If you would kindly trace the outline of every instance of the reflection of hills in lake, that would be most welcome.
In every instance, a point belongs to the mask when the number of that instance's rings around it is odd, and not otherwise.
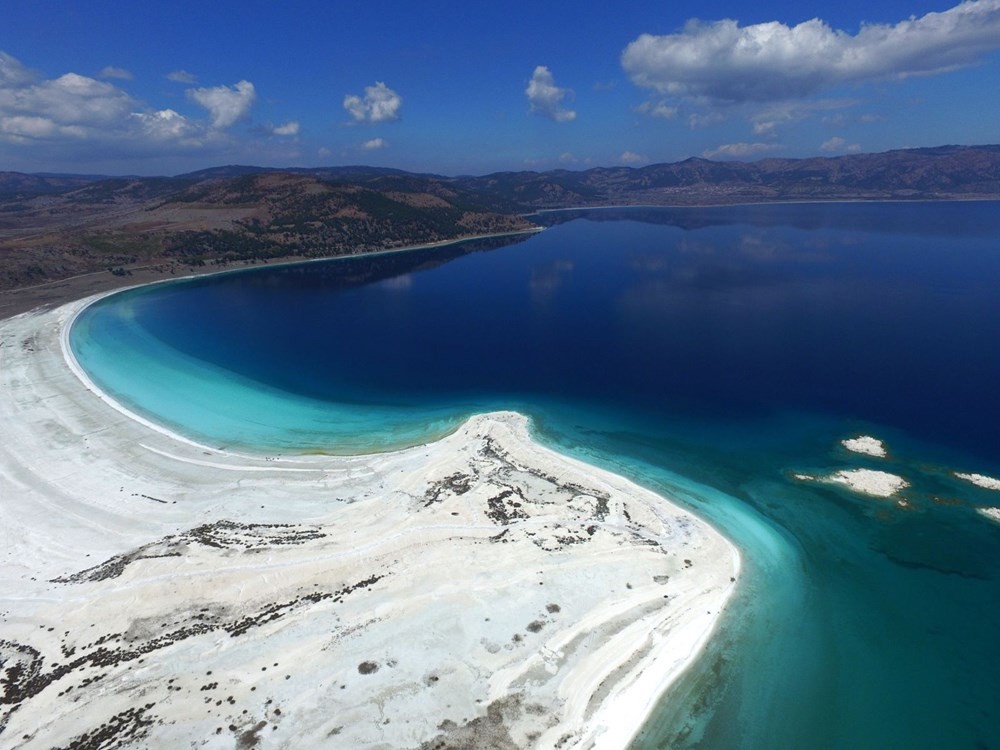
[[[245,270],[238,272],[246,284],[258,284],[275,288],[336,290],[356,287],[393,279],[402,275],[429,270],[470,254],[489,251],[525,242],[530,234],[500,236],[447,244],[439,246],[340,258]],[[191,280],[193,284],[214,284],[211,278]]]
[[[954,204],[936,203],[930,211],[927,204],[918,202],[887,215],[883,203],[855,203],[847,214],[841,209],[842,203],[825,203],[821,202],[692,207],[620,207],[543,210],[526,216],[532,221],[543,226],[554,226],[571,221],[610,222],[627,220],[645,223],[672,226],[689,231],[711,227],[743,224],[760,227],[787,226],[806,230],[825,229],[851,229],[882,233],[951,235],[957,233],[964,235],[987,235],[996,230],[986,214],[975,212],[965,212]],[[960,225],[943,225],[940,216],[952,211],[962,220]]]
[[[221,432],[196,408],[172,421],[195,420],[215,445],[232,444],[231,426],[246,426],[245,442],[284,450],[349,441],[367,429],[385,444],[428,439],[472,411],[514,406],[532,415],[546,441],[673,495],[716,524],[746,551],[747,564],[734,608],[705,657],[663,705],[645,747],[812,748],[902,747],[919,750],[997,745],[1000,654],[1000,537],[995,523],[974,512],[1000,495],[954,478],[951,469],[1000,475],[995,446],[1000,445],[1000,309],[997,205],[973,204],[857,204],[606,211],[548,213],[552,228],[489,253],[507,240],[237,273],[130,292],[85,312],[73,343],[99,382],[153,352],[138,374],[115,381],[145,413],[167,408],[164,392],[185,385],[181,407],[208,390],[210,408],[230,410]],[[909,481],[904,504],[793,477],[859,467],[893,472]],[[886,460],[846,453],[839,440],[861,433],[885,439],[890,455]]]

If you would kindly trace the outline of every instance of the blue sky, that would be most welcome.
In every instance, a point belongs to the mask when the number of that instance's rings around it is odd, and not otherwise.
[[[887,0],[883,2],[636,2],[583,4],[564,2],[297,2],[61,2],[6,0],[0,23],[0,170],[92,172],[108,174],[174,174],[223,163],[289,166],[368,164],[447,174],[482,174],[492,171],[648,164],[697,156],[719,159],[828,155],[916,146],[1000,143],[1000,0]]]

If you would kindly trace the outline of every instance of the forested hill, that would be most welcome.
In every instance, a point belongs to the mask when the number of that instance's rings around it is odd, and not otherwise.
[[[310,258],[354,254],[465,237],[529,229],[533,225],[518,215],[494,211],[480,193],[463,189],[443,180],[406,175],[384,175],[378,186],[327,180],[305,172],[264,171],[224,177],[126,178],[100,179],[64,192],[24,193],[0,202],[0,289],[10,289],[102,270],[126,275],[133,267],[169,263],[181,270],[210,263],[221,266],[237,261],[261,261],[277,258]]]

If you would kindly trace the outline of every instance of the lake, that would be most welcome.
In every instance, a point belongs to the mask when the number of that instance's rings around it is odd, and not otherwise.
[[[665,699],[636,746],[652,748],[983,748],[1000,746],[1000,527],[975,509],[1000,503],[1000,494],[955,478],[953,470],[1000,476],[1000,203],[808,204],[682,209],[643,208],[548,212],[533,217],[548,228],[535,235],[380,255],[256,269],[145,287],[107,297],[79,315],[70,338],[77,357],[94,381],[129,407],[176,432],[214,447],[270,453],[375,451],[432,440],[479,410],[514,409],[532,416],[539,440],[669,495],[713,523],[744,550],[744,577],[711,647]],[[906,478],[905,505],[798,478],[849,468],[881,469]],[[883,460],[849,453],[839,441],[861,433],[883,439],[891,453]]]

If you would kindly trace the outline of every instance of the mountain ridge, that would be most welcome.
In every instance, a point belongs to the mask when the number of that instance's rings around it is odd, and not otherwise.
[[[542,202],[568,207],[571,197],[588,203],[599,195],[602,200],[617,199],[633,205],[637,196],[667,205],[690,205],[691,199],[738,203],[742,195],[767,200],[785,200],[811,196],[817,199],[880,199],[888,196],[938,198],[972,195],[1000,195],[1000,145],[968,145],[947,145],[880,152],[796,158],[768,157],[752,161],[718,161],[699,157],[638,167],[622,166],[601,166],[580,170],[508,170],[479,175],[452,176],[362,165],[311,167],[262,167],[250,165],[223,165],[171,176],[131,177],[37,173],[0,172],[0,200],[15,200],[42,194],[62,194],[95,182],[117,179],[169,182],[177,185],[209,179],[276,173],[307,175],[330,181],[367,183],[394,178],[432,180],[483,193],[523,208],[537,207]],[[708,186],[723,187],[727,190],[708,190]]]

